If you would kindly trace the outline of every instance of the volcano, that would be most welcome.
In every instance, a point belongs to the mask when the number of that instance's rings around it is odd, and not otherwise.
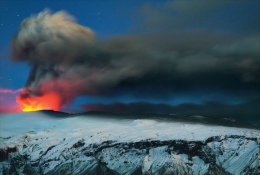
[[[70,114],[52,111],[35,111],[33,112],[24,112],[0,115],[0,174],[102,174],[133,174],[232,174],[255,174],[259,173],[259,150],[260,130],[255,129],[232,127],[208,124],[191,121],[165,120],[155,118],[133,117],[119,117],[114,114],[97,114],[93,113],[75,114]]]
[[[59,95],[56,93],[47,93],[40,96],[32,96],[25,90],[24,89],[22,95],[18,96],[17,97],[16,101],[20,106],[21,110],[25,112],[33,111],[46,110],[50,110],[59,111],[60,109],[61,103]]]

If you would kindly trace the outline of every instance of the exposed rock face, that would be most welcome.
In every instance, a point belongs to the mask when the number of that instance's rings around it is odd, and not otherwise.
[[[172,123],[166,123],[150,120],[121,121],[113,120],[97,120],[77,118],[55,120],[51,118],[44,118],[37,118],[41,124],[40,128],[35,125],[33,131],[27,131],[17,126],[16,130],[13,130],[14,126],[10,127],[9,134],[2,135],[0,129],[0,174],[6,175],[13,174],[43,174],[47,175],[58,174],[68,174],[113,175],[121,174],[134,175],[143,174],[147,175],[176,174],[200,175],[205,174],[216,175],[235,174],[254,175],[259,173],[259,130],[251,130],[238,128],[218,127],[199,125],[177,123],[176,126]],[[43,123],[51,123],[49,127]],[[0,118],[1,123],[4,117]],[[30,119],[25,124],[29,124]],[[54,129],[50,126],[54,124]]]
[[[69,138],[65,138],[56,143],[50,144],[49,146],[43,145],[47,138],[36,139],[34,133],[29,133],[18,139],[20,139],[24,141],[14,147],[10,145],[1,149],[1,173],[4,174],[88,174],[166,174],[233,174],[257,174],[259,170],[259,161],[258,157],[259,151],[259,145],[256,139],[239,136],[212,137],[204,141],[183,141],[179,140],[159,141],[149,141],[149,140],[137,142],[120,142],[106,141],[99,144],[88,144],[87,140],[80,139],[75,143],[70,142]]]

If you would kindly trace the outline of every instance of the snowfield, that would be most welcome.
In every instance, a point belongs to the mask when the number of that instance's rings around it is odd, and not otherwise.
[[[200,174],[255,174],[259,173],[259,152],[260,130],[252,129],[218,126],[180,122],[165,121],[150,119],[120,119],[106,118],[91,116],[55,117],[39,111],[38,112],[3,114],[0,115],[0,154],[1,158],[0,167],[0,174]]]

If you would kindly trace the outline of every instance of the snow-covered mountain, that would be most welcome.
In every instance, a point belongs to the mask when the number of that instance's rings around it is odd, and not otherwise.
[[[32,112],[28,113],[0,114],[0,174],[95,174],[99,175],[116,174],[194,174],[232,174],[236,175],[241,174],[255,174],[259,173],[259,152],[260,130],[193,123],[150,119],[125,119],[105,118],[92,116],[76,115],[67,118],[66,114],[56,113]]]

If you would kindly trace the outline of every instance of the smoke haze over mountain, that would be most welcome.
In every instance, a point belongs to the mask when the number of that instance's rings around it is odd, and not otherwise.
[[[211,3],[201,0],[185,1],[177,0],[159,6],[148,4],[139,9],[140,22],[129,34],[113,36],[103,39],[98,39],[97,34],[91,28],[78,24],[73,16],[64,11],[52,12],[45,10],[36,15],[24,19],[17,33],[12,39],[12,61],[27,62],[32,67],[26,84],[19,98],[21,100],[36,99],[47,94],[55,94],[59,108],[70,105],[77,97],[87,96],[106,97],[111,98],[121,96],[130,96],[134,99],[150,99],[152,103],[159,100],[172,99],[177,99],[181,97],[197,99],[204,97],[198,103],[207,103],[213,101],[225,104],[234,103],[239,105],[260,99],[260,62],[259,58],[260,52],[260,26],[258,21],[260,13],[253,9],[260,4],[256,1],[215,1]],[[232,9],[233,18],[228,15],[225,19],[220,18],[221,14],[230,13]],[[252,6],[252,10],[245,9]]]

